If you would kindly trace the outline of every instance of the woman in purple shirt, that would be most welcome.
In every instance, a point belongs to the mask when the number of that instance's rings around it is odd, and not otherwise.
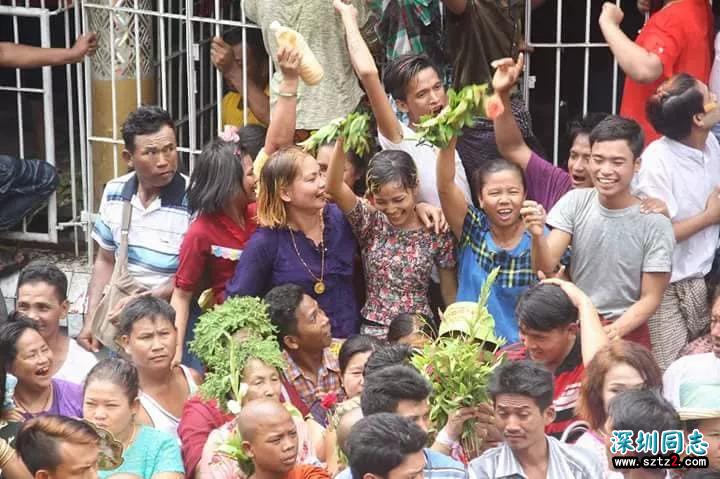
[[[25,419],[45,415],[58,415],[72,417],[82,417],[82,390],[80,386],[52,377],[55,372],[52,352],[34,325],[23,317],[16,318],[0,326],[0,357],[8,374],[14,375],[18,380],[13,397],[16,411]]]
[[[325,178],[320,173],[317,160],[299,148],[292,146],[282,148],[273,154],[263,166],[259,181],[257,213],[259,227],[251,238],[239,260],[234,277],[227,283],[226,292],[228,296],[264,296],[272,287],[286,283],[293,283],[302,287],[308,295],[316,299],[331,321],[333,337],[343,338],[359,332],[360,319],[352,280],[353,262],[357,249],[353,232],[343,214],[335,204],[328,203],[325,196]]]

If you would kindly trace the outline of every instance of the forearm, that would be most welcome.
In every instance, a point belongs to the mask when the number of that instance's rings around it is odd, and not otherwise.
[[[436,175],[437,187],[442,209],[447,221],[454,236],[459,240],[461,239],[464,220],[468,209],[468,205],[464,195],[454,180],[455,174],[455,153],[454,148],[455,142],[451,142],[450,147],[439,150],[436,168]]]
[[[440,289],[443,300],[446,306],[448,306],[456,301],[457,291],[457,273],[455,268],[443,268],[439,270]]]
[[[242,94],[247,94],[247,105],[250,110],[261,123],[268,125],[270,118],[270,108],[269,99],[265,92],[255,81],[248,77],[247,88],[244,92],[243,73],[242,69],[237,68],[227,75],[228,81],[236,91]]]
[[[509,93],[499,95],[504,105],[504,111],[494,119],[494,127],[495,137],[499,152],[503,158],[514,163],[519,166],[524,170],[527,166],[530,160],[531,152],[525,141],[514,117],[512,110]]]
[[[174,290],[175,275],[169,278],[163,283],[152,288],[150,292],[151,295],[157,298],[163,299],[169,302]]]
[[[648,321],[648,320],[656,311],[660,303],[661,298],[645,297],[646,298],[642,298],[635,303],[618,318],[615,322],[616,326],[619,328],[623,335],[625,335],[631,332]]]
[[[192,299],[192,291],[186,291],[178,287],[174,287],[170,304],[175,311],[175,325],[177,329],[177,334],[178,338],[184,338],[186,332],[189,315],[190,303]]]
[[[617,24],[609,22],[604,22],[600,21],[600,26],[606,41],[618,63],[627,76],[640,83],[650,83],[658,79],[662,73],[662,63],[656,55],[649,52],[629,39]]]
[[[267,155],[269,156],[279,149],[293,144],[296,126],[297,92],[299,82],[297,78],[293,79],[283,79],[279,88],[279,95],[273,111],[273,117],[268,128],[264,150]]]
[[[702,230],[712,225],[712,221],[704,210],[702,213],[687,219],[681,221],[673,222],[673,229],[676,241],[680,242],[685,240]]]
[[[604,330],[597,311],[590,299],[586,297],[578,308],[578,314],[580,326],[581,348],[582,356],[584,364],[588,364],[598,350],[608,342],[607,335]]]
[[[0,42],[0,66],[4,67],[27,68],[34,68],[44,66],[62,65],[79,61],[77,53],[72,48],[44,48],[6,42]]]
[[[545,235],[535,235],[532,237],[531,258],[532,267],[534,272],[541,271],[547,275],[551,275],[555,270],[559,262],[559,258],[553,258],[551,250]]]

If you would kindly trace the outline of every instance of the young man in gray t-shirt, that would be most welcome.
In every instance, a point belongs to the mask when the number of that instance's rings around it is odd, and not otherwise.
[[[632,195],[630,186],[634,173],[639,167],[639,157],[643,147],[643,136],[641,128],[635,121],[612,115],[601,122],[590,134],[591,156],[587,169],[595,187],[573,190],[560,199],[547,217],[547,225],[554,228],[548,236],[543,236],[543,227],[546,221],[542,205],[527,200],[522,211],[526,226],[533,236],[532,255],[533,267],[548,274],[554,272],[566,247],[571,246],[572,255],[570,273],[572,280],[589,295],[601,315],[611,323],[605,327],[610,339],[622,337],[638,341],[650,347],[647,320],[657,309],[670,278],[674,240],[672,225],[668,218],[659,214],[644,214],[640,212],[640,200]]]

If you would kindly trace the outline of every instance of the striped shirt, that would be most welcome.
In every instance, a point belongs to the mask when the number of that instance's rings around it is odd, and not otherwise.
[[[445,455],[428,448],[422,449],[425,457],[425,465],[423,471],[424,479],[473,479],[471,472],[461,463]],[[352,474],[351,469],[348,467],[338,474],[335,479],[355,479]]]
[[[547,479],[595,479],[604,477],[602,467],[597,458],[588,451],[574,446],[562,443],[554,438],[546,436],[548,449]],[[478,479],[524,479],[528,477],[511,449],[505,442],[499,446],[488,450],[481,456],[471,461],[470,468]]]
[[[123,202],[129,200],[132,206],[132,213],[128,238],[128,271],[137,281],[148,288],[152,288],[165,282],[175,274],[179,263],[179,252],[182,240],[190,224],[191,216],[187,203],[186,191],[187,177],[178,173],[156,198],[147,207],[143,206],[137,194],[138,186],[137,176],[133,172],[114,179],[108,182],[104,190],[99,212],[99,217],[95,222],[92,237],[104,250],[111,251],[117,255],[119,249]]]

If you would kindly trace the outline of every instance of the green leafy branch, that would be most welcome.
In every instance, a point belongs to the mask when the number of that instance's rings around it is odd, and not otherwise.
[[[344,138],[344,152],[352,151],[356,154],[361,157],[367,154],[370,150],[370,143],[369,128],[370,118],[367,113],[353,112],[346,117],[333,120],[328,124],[317,130],[306,140],[299,144],[307,151],[315,154],[320,147],[327,144],[331,144],[339,138]]]

